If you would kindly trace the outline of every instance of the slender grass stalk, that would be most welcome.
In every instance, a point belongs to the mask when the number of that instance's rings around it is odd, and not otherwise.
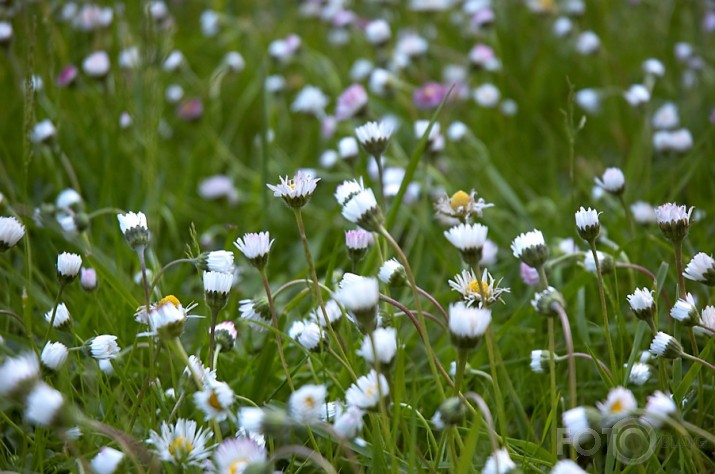
[[[610,332],[610,325],[609,321],[602,273],[600,261],[599,262],[595,241],[594,239],[588,242],[595,262],[598,284],[600,302],[603,321],[604,334],[609,356],[609,360],[612,373],[618,378],[618,368]]]
[[[454,386],[454,392],[457,396],[460,392],[463,379],[468,357],[469,355],[469,351],[465,349],[459,349],[458,354],[458,359],[456,369],[456,374]]]
[[[211,307],[210,337],[209,346],[209,369],[214,369],[215,365],[214,355],[215,351],[215,328],[218,314],[220,310],[212,305]]]
[[[292,380],[283,349],[283,346],[281,334],[279,327],[278,317],[267,276],[264,268],[259,268],[262,282],[271,314],[271,319],[272,325],[275,331],[275,339],[283,370],[286,376],[286,379],[291,391],[295,391],[294,385]]]

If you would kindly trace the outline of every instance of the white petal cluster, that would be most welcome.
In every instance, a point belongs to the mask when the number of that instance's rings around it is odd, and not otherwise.
[[[113,335],[100,335],[93,338],[89,343],[90,351],[93,358],[99,360],[116,358],[117,354],[120,352],[120,348],[116,341],[117,337]]]
[[[715,276],[715,259],[701,251],[700,253],[696,254],[687,265],[683,273],[684,277],[694,281],[707,281],[706,274],[710,273]]]
[[[392,126],[386,122],[369,122],[355,129],[355,133],[359,142],[364,146],[372,142],[381,141],[386,141],[390,139],[393,132]]]
[[[325,407],[325,400],[327,392],[325,385],[309,385],[303,386],[291,394],[288,404],[290,414],[297,422],[309,424],[320,421],[320,416]]]
[[[347,310],[352,312],[368,310],[376,306],[379,300],[379,288],[378,279],[350,274],[346,274],[340,284],[340,287],[334,296],[337,301],[344,306]]]
[[[19,240],[25,235],[25,228],[23,224],[14,217],[0,217],[0,250],[3,246],[6,248],[10,248],[16,245]]]
[[[103,447],[93,459],[90,463],[92,469],[95,474],[114,474],[117,470],[124,457],[124,453],[123,452],[110,447]]]
[[[362,179],[361,177],[359,180],[347,180],[342,183],[337,187],[334,195],[338,203],[342,206],[346,204],[352,197],[360,193],[365,190]]]
[[[82,258],[78,255],[73,253],[63,252],[57,257],[57,273],[64,277],[71,278],[76,277],[79,273],[82,263]]]
[[[204,290],[207,292],[212,292],[226,295],[230,292],[233,282],[233,273],[226,273],[214,271],[203,271],[203,278]]]
[[[674,224],[682,221],[689,222],[693,210],[692,206],[689,210],[685,205],[678,205],[674,203],[667,203],[660,206],[658,206],[655,210],[657,224]]]
[[[389,364],[393,359],[397,351],[397,334],[395,328],[378,328],[370,335],[366,335],[363,340],[361,347],[356,353],[363,357],[368,363],[372,364],[376,359],[383,364]]]
[[[199,427],[194,420],[179,418],[174,425],[169,424],[164,421],[161,426],[161,434],[151,430],[150,437],[146,442],[153,446],[153,450],[159,457],[163,461],[169,462],[183,466],[200,466],[204,460],[210,456],[210,451],[207,445],[212,435],[210,431]]]
[[[234,256],[233,252],[222,250],[208,252],[206,259],[206,265],[208,270],[213,272],[234,273]]]
[[[47,342],[41,353],[41,361],[44,366],[52,370],[58,370],[66,362],[68,355],[68,350],[66,346],[60,342]]]
[[[29,422],[36,425],[45,426],[51,425],[62,406],[64,402],[63,396],[60,392],[43,382],[37,382],[27,397],[25,404],[26,404],[25,416]]]
[[[507,474],[513,471],[516,467],[516,465],[510,457],[506,448],[502,448],[490,455],[487,460],[482,471],[482,474]]]
[[[70,319],[70,314],[65,303],[58,303],[55,313],[55,317],[53,325],[56,328],[60,327],[66,324]],[[50,323],[52,316],[52,309],[51,311],[46,312],[44,316],[46,321]]]
[[[321,178],[315,178],[309,174],[302,171],[298,171],[293,178],[285,177],[280,177],[280,183],[276,185],[267,184],[268,188],[274,192],[274,196],[278,197],[291,199],[296,198],[307,198],[311,196],[315,190],[320,179]]]
[[[204,414],[206,419],[211,420],[222,421],[227,418],[231,407],[233,405],[235,396],[233,391],[226,383],[215,380],[205,380],[204,386],[201,391],[194,393],[193,398],[196,405]]]
[[[611,425],[627,416],[632,412],[637,409],[637,402],[632,392],[626,388],[618,386],[610,390],[606,400],[603,402],[597,402],[596,406],[599,410],[604,419],[604,423]]]
[[[483,247],[487,238],[488,228],[481,224],[476,223],[472,224],[460,224],[444,232],[445,237],[459,250],[480,249]]]
[[[646,288],[636,289],[633,294],[628,295],[627,298],[629,304],[631,308],[634,312],[638,312],[650,309],[654,306],[654,302],[653,295],[654,291]]]
[[[644,411],[645,412],[641,419],[644,423],[646,423],[655,428],[661,428],[665,422],[665,419],[677,413],[677,407],[671,396],[660,391],[656,391],[652,395],[648,397]]]
[[[606,169],[602,177],[600,178],[595,178],[595,183],[609,193],[618,194],[622,192],[625,186],[625,177],[621,169],[613,167]]]
[[[469,307],[464,302],[458,302],[449,306],[449,329],[455,337],[473,339],[481,336],[485,333],[491,322],[491,309]]]
[[[352,197],[342,208],[342,215],[351,222],[357,223],[369,212],[378,208],[377,202],[372,189],[365,189]]]
[[[385,397],[389,395],[389,386],[387,380],[382,374],[378,374],[375,370],[371,370],[368,375],[360,377],[355,383],[348,388],[345,398],[348,405],[363,409],[373,408],[377,405],[381,397]]]
[[[217,473],[234,473],[238,474],[243,472],[252,464],[265,462],[267,458],[266,449],[258,444],[255,440],[247,438],[232,438],[224,440],[217,448],[213,458]]]
[[[0,396],[6,396],[13,393],[20,385],[39,376],[40,372],[40,365],[36,355],[32,352],[25,352],[16,357],[6,359],[0,366],[0,379],[3,383],[0,383]]]
[[[519,235],[512,241],[511,247],[513,254],[516,258],[521,258],[523,251],[527,249],[546,245],[542,232],[539,230],[533,230]]]
[[[291,326],[288,332],[289,337],[297,342],[307,350],[312,350],[318,347],[323,337],[323,332],[320,325],[319,325],[314,321],[295,321]],[[321,317],[323,312],[319,310]]]
[[[587,229],[588,227],[597,226],[599,225],[599,213],[595,210],[590,208],[586,209],[580,207],[579,211],[575,212],[575,217],[577,228],[582,231]]]
[[[135,228],[139,228],[143,230],[148,230],[146,216],[141,212],[136,213],[132,212],[129,212],[125,214],[118,214],[117,217],[122,234],[126,234],[130,230]]]

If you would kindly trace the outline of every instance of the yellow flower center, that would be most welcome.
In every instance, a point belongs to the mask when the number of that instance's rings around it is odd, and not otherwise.
[[[467,292],[479,296],[481,299],[482,292],[487,299],[491,297],[491,292],[487,283],[483,281],[474,279],[467,284]],[[481,289],[479,288],[481,284]]]
[[[365,393],[368,397],[372,397],[374,392],[378,389],[377,388],[376,385],[372,385],[368,387],[367,387],[365,391]]]
[[[540,5],[543,10],[551,12],[551,11],[555,11],[556,7],[555,1],[553,0],[540,0]]]
[[[315,407],[315,401],[313,397],[309,396],[305,398],[305,404],[311,409]]]
[[[453,194],[450,200],[450,205],[453,210],[457,212],[460,208],[465,209],[472,199],[470,195],[465,192],[461,190]]]
[[[621,400],[616,400],[611,407],[612,414],[613,413],[617,413],[615,414],[622,412],[624,408],[622,403]]]
[[[218,398],[215,392],[212,392],[208,400],[208,404],[213,408],[216,410],[223,410],[223,407],[218,399]]]
[[[173,295],[168,295],[160,300],[157,306],[157,307],[161,307],[162,306],[169,303],[173,304],[175,307],[179,307],[181,304],[178,298]]]
[[[294,180],[290,180],[288,183],[288,187],[289,186],[291,190],[295,190],[296,185]]]
[[[242,470],[248,465],[248,460],[244,458],[239,458],[239,459],[235,461],[230,464],[228,470],[229,474],[236,474],[243,471]]]
[[[182,458],[193,450],[193,446],[185,437],[179,436],[167,447],[171,455],[176,459]]]

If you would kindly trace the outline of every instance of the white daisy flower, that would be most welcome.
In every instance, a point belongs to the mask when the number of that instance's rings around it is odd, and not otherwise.
[[[343,312],[337,301],[331,299],[326,302],[324,306],[325,312],[327,315],[328,320],[331,325],[335,325],[339,321],[343,314]],[[309,314],[309,320],[316,322],[319,326],[323,327],[327,326],[322,309],[319,308]]]
[[[303,347],[308,350],[316,350],[318,349],[323,338],[323,332],[320,326],[315,321],[295,321],[291,326],[288,332],[289,337],[299,343]]]
[[[556,463],[550,472],[550,474],[587,474],[587,472],[581,468],[578,464],[573,461],[569,459],[565,459]]]
[[[34,386],[27,397],[25,404],[26,405],[25,416],[30,423],[42,426],[51,426],[56,420],[61,411],[64,401],[62,394],[42,381],[38,381]]]
[[[56,308],[55,312],[55,316],[53,325],[55,328],[59,328],[63,326],[69,322],[70,318],[70,314],[65,303],[59,303]],[[49,310],[51,311],[46,312],[44,316],[46,321],[49,323],[51,322],[53,310]]]
[[[361,409],[367,409],[376,407],[381,397],[387,397],[389,394],[389,386],[387,380],[382,374],[378,374],[375,370],[371,370],[368,375],[360,377],[356,382],[349,387],[346,393],[346,403],[350,406],[354,406]]]
[[[671,396],[660,391],[656,391],[652,395],[648,397],[644,410],[644,414],[641,418],[642,422],[646,423],[655,428],[661,428],[665,422],[664,420],[678,413],[677,407]]]
[[[354,315],[360,324],[366,331],[370,331],[375,328],[377,313],[377,305],[379,301],[379,287],[377,279],[373,278],[363,277],[348,273],[343,278],[340,284],[340,288],[335,292],[334,297],[339,303]]]
[[[638,408],[637,402],[632,392],[624,387],[619,386],[610,390],[607,399],[603,402],[597,402],[596,406],[601,413],[604,422],[607,426],[611,426],[627,416]]]
[[[265,331],[266,329],[265,325],[271,325],[271,317],[270,308],[268,304],[267,299],[264,297],[252,300],[248,299],[241,300],[239,303],[239,311],[241,319],[249,322],[250,326],[255,330],[261,332]]]
[[[611,256],[600,251],[596,252],[600,268],[602,273],[606,273],[612,270],[614,265],[613,260]],[[588,272],[595,273],[597,272],[596,262],[593,255],[593,252],[587,250],[584,254],[584,267]]]
[[[153,334],[157,334],[166,338],[178,337],[182,332],[188,313],[195,305],[184,308],[176,297],[172,295],[168,295],[161,300],[150,311],[148,317],[148,322]]]
[[[478,280],[472,270],[464,270],[459,274],[455,275],[454,279],[448,282],[452,290],[459,292],[467,304],[471,305],[482,302],[482,295],[487,304],[493,303],[501,299],[501,294],[510,292],[510,288],[502,288],[498,286],[501,281],[496,282],[487,269],[483,269],[481,278]]]
[[[397,287],[406,285],[407,283],[406,271],[403,265],[396,259],[392,258],[384,262],[380,268],[378,273],[378,277],[380,281],[389,286]]]
[[[0,366],[0,379],[2,382],[0,385],[0,396],[5,397],[15,397],[19,395],[23,395],[26,389],[39,377],[40,371],[40,364],[36,355],[32,352],[26,352],[14,357],[7,358]]]
[[[216,474],[242,474],[249,466],[266,462],[267,456],[265,448],[257,444],[254,440],[246,438],[234,438],[225,440],[217,447],[213,457]]]
[[[366,412],[355,406],[348,406],[342,413],[336,416],[333,427],[336,432],[341,436],[348,439],[354,439],[363,427],[363,417]]]
[[[234,273],[234,256],[233,252],[222,250],[216,250],[218,251],[205,252],[200,255],[197,264],[199,268],[204,271],[220,272],[225,273]]]
[[[80,256],[76,254],[64,252],[57,257],[57,273],[59,278],[66,282],[71,281],[78,276],[82,264],[82,260]]]
[[[639,362],[635,362],[632,366],[629,375],[629,382],[635,385],[639,386],[643,385],[650,379],[651,375],[651,369],[649,365],[645,363]],[[624,366],[628,366],[625,363]]]
[[[198,427],[196,421],[180,418],[172,425],[162,421],[161,434],[151,430],[150,437],[146,442],[153,446],[152,450],[158,455],[161,460],[182,466],[202,466],[203,462],[210,456],[210,449],[207,445],[212,436],[211,431]]]
[[[684,277],[694,281],[698,281],[710,286],[715,286],[715,259],[707,254],[701,252],[696,254],[687,265],[683,273]]]
[[[206,381],[205,379],[203,389],[193,395],[195,405],[204,413],[206,419],[211,420],[222,421],[227,418],[232,404],[234,403],[234,392],[226,383],[214,380]]]
[[[117,354],[121,351],[116,341],[117,337],[113,335],[100,335],[93,338],[87,343],[92,357],[97,360],[116,358]]]
[[[468,349],[474,348],[488,328],[491,321],[491,310],[482,308],[468,307],[464,302],[459,302],[449,306],[449,327],[452,338],[452,342],[459,348]]]
[[[682,347],[678,341],[673,337],[661,331],[659,331],[650,344],[649,350],[655,357],[663,357],[669,359],[679,358],[683,352]]]
[[[512,241],[511,248],[514,256],[533,268],[537,268],[544,264],[548,256],[548,252],[543,235],[540,230],[533,230],[528,232],[520,234]]]
[[[702,309],[700,324],[699,325],[703,328],[697,327],[694,329],[698,330],[699,329],[704,332],[712,334],[715,334],[715,307],[709,305]],[[709,331],[702,330],[704,328]]]
[[[692,326],[697,324],[700,320],[700,316],[698,311],[692,294],[688,293],[685,299],[679,298],[671,310],[670,314],[672,318],[687,326]]]
[[[297,171],[293,178],[283,177],[280,178],[281,182],[276,185],[267,184],[268,188],[274,192],[274,196],[281,197],[288,206],[294,208],[300,208],[307,204],[314,192],[320,179],[312,176],[302,171]]]
[[[204,291],[208,293],[216,293],[226,295],[230,292],[233,282],[233,273],[227,273],[212,271],[203,271],[203,277]]]
[[[353,197],[361,192],[365,190],[363,183],[362,177],[360,177],[359,180],[347,180],[342,183],[337,187],[334,195],[339,205],[343,206]]]
[[[291,394],[288,404],[289,408],[289,412],[293,419],[300,423],[309,424],[320,421],[320,416],[325,407],[326,389],[325,385],[312,385],[308,384],[301,387]]]
[[[361,347],[356,353],[364,358],[369,364],[373,364],[376,355],[379,362],[383,365],[389,365],[395,356],[397,351],[397,334],[395,328],[378,328],[373,331],[371,335],[365,335]]]
[[[35,124],[30,134],[30,142],[38,144],[43,143],[47,143],[54,139],[57,133],[57,130],[53,123],[48,119],[45,119]]]
[[[488,228],[485,226],[477,223],[473,224],[466,224],[462,223],[444,232],[445,237],[459,250],[464,260],[468,265],[473,266],[478,264],[482,257],[482,250],[487,238]]]
[[[550,351],[546,350],[531,350],[531,359],[530,366],[531,370],[535,373],[544,373],[547,369],[548,371],[551,355]]]
[[[357,158],[359,153],[359,146],[357,141],[354,137],[350,136],[349,137],[345,137],[339,140],[338,145],[338,153],[341,159],[351,161]]]
[[[41,353],[41,361],[44,366],[52,370],[58,370],[66,362],[68,355],[68,350],[66,346],[60,342],[47,342]]]
[[[636,289],[633,294],[628,295],[627,299],[631,309],[639,319],[647,319],[653,316],[655,309],[655,302],[653,298],[653,290],[648,290],[646,287],[641,289]]]
[[[21,222],[14,217],[0,217],[0,251],[5,251],[15,246],[20,239],[25,235],[25,227]]]
[[[370,154],[374,156],[379,156],[383,154],[386,149],[391,137],[393,130],[391,125],[386,122],[369,122],[355,129],[355,133],[362,147]]]
[[[576,226],[580,237],[589,242],[597,238],[600,230],[599,213],[595,210],[590,208],[586,209],[582,207],[575,213]]]
[[[600,418],[600,414],[595,409],[582,407],[578,407],[565,411],[562,415],[562,420],[568,439],[572,444],[579,445],[586,436],[593,436],[596,434],[592,429],[590,420],[595,416]]]
[[[690,219],[694,207],[687,209],[685,205],[680,205],[673,203],[667,203],[660,206],[655,209],[656,221],[664,235],[668,239],[674,242],[680,241],[688,234]]]
[[[383,18],[369,22],[365,28],[365,35],[368,42],[374,45],[379,46],[385,45],[391,39],[391,33],[389,24]]]
[[[622,194],[625,188],[625,177],[621,169],[615,167],[611,167],[606,169],[601,178],[595,178],[596,184],[611,194],[618,195]]]
[[[482,471],[482,474],[506,474],[510,473],[516,469],[516,464],[512,461],[506,448],[503,448],[491,454],[487,460]]]
[[[259,233],[246,233],[243,238],[238,239],[233,243],[236,247],[249,261],[254,266],[260,269],[264,267],[267,261],[269,252],[276,239],[271,240],[270,237],[269,232],[261,232]]]
[[[146,216],[141,212],[136,213],[132,212],[130,212],[123,214],[117,214],[117,217],[121,232],[127,242],[133,249],[137,250],[146,246],[149,241],[149,234]]]
[[[342,208],[342,215],[349,221],[358,225],[368,231],[377,232],[379,231],[383,221],[383,217],[373,192],[371,189],[365,189],[354,195],[346,202]]]
[[[124,453],[123,452],[110,447],[103,447],[93,459],[90,463],[92,469],[95,474],[114,474],[117,470],[124,457]]]

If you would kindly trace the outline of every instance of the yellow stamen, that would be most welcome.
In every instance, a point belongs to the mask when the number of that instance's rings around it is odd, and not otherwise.
[[[248,460],[244,458],[239,458],[239,459],[231,463],[228,469],[228,473],[231,474],[236,474],[243,471],[243,470],[248,464]]]
[[[179,436],[167,447],[171,455],[175,458],[181,458],[190,453],[193,449],[192,445],[185,437]]]
[[[464,210],[472,200],[472,196],[461,190],[453,194],[450,200],[450,205],[453,210],[457,211],[461,209]]]
[[[218,398],[215,392],[212,392],[208,400],[208,404],[213,408],[217,410],[223,410],[223,407],[218,399]]]
[[[160,307],[164,305],[165,304],[170,303],[174,305],[175,307],[179,307],[181,304],[178,298],[173,295],[168,295],[160,300],[157,306]]]
[[[621,400],[616,400],[611,407],[611,412],[615,414],[622,412],[624,408],[622,403]]]
[[[491,292],[489,286],[486,282],[477,280],[470,281],[467,285],[466,289],[467,293],[477,295],[481,300],[482,292],[487,299],[491,297]],[[481,289],[479,288],[481,283]]]
[[[308,396],[308,397],[305,398],[305,404],[311,409],[315,407],[315,401],[313,397]]]

